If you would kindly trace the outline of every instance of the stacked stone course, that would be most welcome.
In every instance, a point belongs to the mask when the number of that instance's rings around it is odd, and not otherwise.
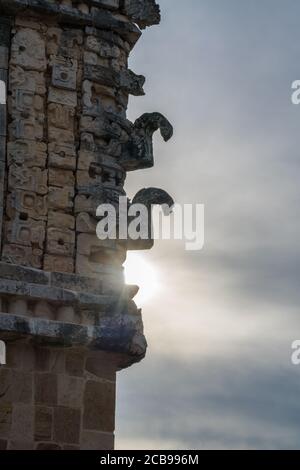
[[[128,70],[128,58],[144,27],[160,23],[159,9],[154,0],[0,0],[0,79],[6,86],[7,104],[0,104],[0,339],[7,343],[7,365],[0,368],[0,449],[112,449],[114,439],[115,383],[116,372],[142,359],[146,351],[141,313],[132,299],[137,289],[125,285],[122,268],[128,249],[146,249],[152,247],[153,241],[99,240],[96,235],[96,208],[103,203],[111,203],[117,207],[120,197],[126,196],[124,188],[126,172],[153,166],[152,134],[159,129],[165,141],[172,137],[172,126],[160,113],[145,114],[134,123],[127,120],[126,115],[129,95],[143,96],[144,77]],[[172,206],[172,200],[163,190],[149,189],[139,192],[136,199],[127,203],[142,202],[148,205],[166,202]]]

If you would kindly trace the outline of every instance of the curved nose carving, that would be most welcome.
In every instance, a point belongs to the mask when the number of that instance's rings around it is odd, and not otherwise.
[[[173,128],[169,121],[160,113],[154,112],[156,113],[146,113],[136,120],[134,124],[133,124],[131,136],[129,140],[124,146],[120,162],[126,171],[131,171],[149,168],[153,167],[154,163],[153,148],[153,134],[158,130],[160,130],[161,135],[166,143],[173,135]]]

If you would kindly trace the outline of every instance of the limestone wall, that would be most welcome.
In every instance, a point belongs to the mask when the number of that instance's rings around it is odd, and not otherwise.
[[[115,383],[116,369],[114,356],[106,353],[88,353],[80,349],[66,350],[59,348],[44,348],[17,343],[9,344],[7,354],[7,366],[0,368],[0,450],[78,450],[102,450],[112,449],[114,445]]]
[[[0,447],[7,449],[111,449],[113,445],[116,372],[140,360],[145,356],[147,345],[144,335],[141,311],[133,301],[138,287],[124,285],[123,266],[128,249],[151,249],[154,240],[98,240],[96,233],[96,209],[100,204],[111,203],[117,208],[120,197],[126,196],[124,185],[127,171],[150,168],[154,164],[152,136],[158,128],[166,142],[172,135],[172,127],[165,117],[158,113],[145,114],[132,123],[126,116],[129,95],[142,96],[145,77],[136,74],[128,68],[128,58],[144,27],[160,23],[159,8],[154,0],[0,0],[0,79],[6,90],[6,103],[0,103],[0,340],[6,341],[8,354],[6,366],[0,366]],[[166,202],[172,206],[172,198],[160,189],[148,188],[139,192],[133,201],[127,200],[128,208],[135,201],[149,206]]]

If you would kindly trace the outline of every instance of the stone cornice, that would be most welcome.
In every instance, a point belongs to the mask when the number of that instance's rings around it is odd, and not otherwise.
[[[141,32],[134,22],[117,18],[112,11],[98,8],[91,8],[90,13],[84,13],[76,8],[66,6],[53,3],[47,0],[0,0],[0,13],[7,15],[22,15],[31,12],[37,14],[47,15],[49,18],[51,17],[59,23],[77,26],[92,26],[107,31],[112,31],[118,34],[133,47],[140,37]]]

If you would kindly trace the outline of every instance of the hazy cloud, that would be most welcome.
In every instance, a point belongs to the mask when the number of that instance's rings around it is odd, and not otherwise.
[[[117,447],[179,448],[299,448],[300,419],[298,402],[300,369],[290,366],[290,343],[300,335],[299,306],[300,249],[299,186],[300,168],[299,143],[300,107],[291,105],[291,83],[300,78],[299,24],[300,5],[293,0],[185,0],[160,0],[163,17],[162,26],[148,29],[137,46],[131,60],[132,69],[147,76],[146,97],[131,100],[129,111],[132,120],[144,112],[159,111],[165,114],[175,126],[175,136],[169,144],[162,143],[158,136],[155,140],[156,168],[130,175],[126,186],[131,196],[142,187],[153,185],[168,190],[177,202],[198,202],[206,205],[206,246],[201,253],[186,253],[180,243],[158,242],[154,250],[144,255],[159,268],[163,284],[160,294],[144,307],[144,317],[149,346],[148,357],[142,364],[120,374],[118,396]]]

